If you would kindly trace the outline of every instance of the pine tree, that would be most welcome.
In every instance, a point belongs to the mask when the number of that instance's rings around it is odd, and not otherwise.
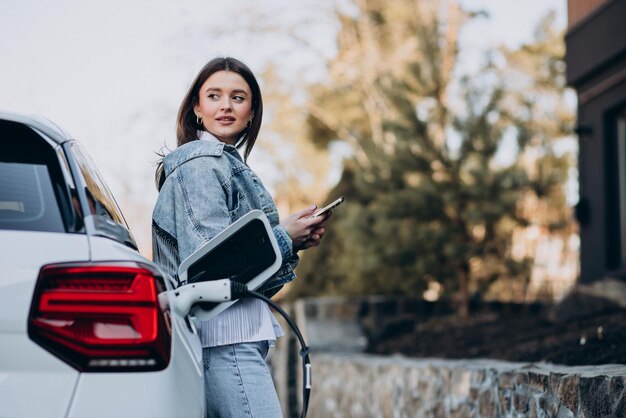
[[[549,223],[557,229],[565,224],[565,204],[561,191],[568,163],[551,151],[549,139],[563,135],[568,125],[536,111],[546,91],[561,101],[563,85],[558,85],[562,72],[560,52],[545,47],[554,40],[546,22],[534,49],[500,52],[505,64],[487,63],[478,76],[459,77],[457,72],[459,28],[472,16],[453,2],[401,0],[390,2],[379,0],[357,0],[351,13],[339,14],[338,54],[329,64],[330,82],[313,87],[308,119],[309,138],[321,147],[336,139],[350,143],[355,153],[345,164],[343,176],[328,198],[343,194],[348,201],[337,211],[322,245],[303,258],[294,295],[327,294],[402,294],[419,296],[434,283],[459,301],[459,313],[467,315],[470,292],[487,289],[497,280],[528,279],[531,260],[511,255],[511,239],[514,229],[532,222],[519,207],[527,193],[558,207]],[[511,135],[521,158],[510,164],[500,163],[497,156],[506,137]],[[532,67],[518,68],[519,62],[549,59],[543,72],[535,73]],[[516,71],[528,79],[526,85],[512,83]]]

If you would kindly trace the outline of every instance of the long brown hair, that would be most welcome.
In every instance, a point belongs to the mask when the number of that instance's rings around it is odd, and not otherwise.
[[[250,125],[242,132],[243,136],[237,143],[238,148],[245,145],[244,161],[246,161],[254,146],[261,126],[263,111],[262,97],[259,85],[253,73],[243,62],[231,57],[225,57],[212,59],[200,70],[190,87],[181,104],[178,112],[176,129],[177,147],[198,139],[197,130],[206,130],[202,124],[198,124],[194,111],[194,107],[199,101],[200,88],[209,77],[219,71],[232,71],[242,76],[250,88],[252,95],[252,111],[254,116]],[[158,164],[155,175],[155,181],[159,191],[165,180],[162,159]]]

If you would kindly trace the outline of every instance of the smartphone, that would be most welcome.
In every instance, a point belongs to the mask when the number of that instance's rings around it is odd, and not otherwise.
[[[331,209],[339,205],[344,201],[344,197],[342,196],[337,199],[328,205],[316,211],[310,216],[307,218],[310,219],[324,214]]]

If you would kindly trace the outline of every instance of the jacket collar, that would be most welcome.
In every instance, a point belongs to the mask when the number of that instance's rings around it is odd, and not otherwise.
[[[191,159],[202,156],[207,156],[218,157],[222,155],[225,144],[216,139],[215,141],[203,140],[194,140],[180,146],[166,156],[163,161],[164,173],[166,177],[167,177],[180,165]]]
[[[202,141],[206,141],[208,142],[222,144],[223,148],[228,152],[236,156],[239,160],[243,161],[238,149],[237,146],[243,138],[243,136],[239,139],[235,145],[226,144],[219,140],[212,134],[206,131],[197,131],[198,139]]]
[[[197,131],[197,135],[198,139],[202,141],[206,141],[216,143],[223,143],[212,134],[206,131]]]

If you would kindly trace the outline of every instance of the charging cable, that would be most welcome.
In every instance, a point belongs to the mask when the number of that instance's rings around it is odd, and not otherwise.
[[[309,355],[310,350],[305,341],[297,325],[285,311],[275,302],[269,298],[257,292],[249,290],[245,284],[235,281],[231,281],[231,299],[246,298],[256,298],[264,301],[278,312],[287,322],[297,337],[301,346],[300,355],[302,359],[303,387],[303,392],[302,397],[303,401],[301,418],[305,418],[307,413],[312,382],[311,375],[311,365]]]

